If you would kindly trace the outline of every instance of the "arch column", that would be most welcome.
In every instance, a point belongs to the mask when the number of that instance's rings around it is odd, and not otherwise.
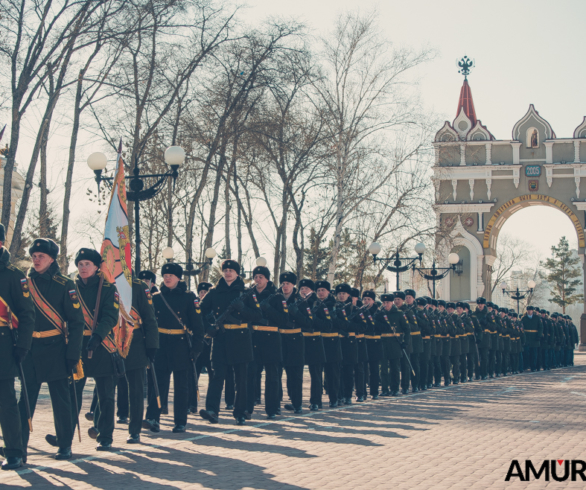
[[[578,348],[580,352],[586,351],[586,298],[584,304],[584,311],[580,318],[580,342]],[[583,279],[583,283],[586,287],[586,260],[584,260],[584,255],[582,255]]]

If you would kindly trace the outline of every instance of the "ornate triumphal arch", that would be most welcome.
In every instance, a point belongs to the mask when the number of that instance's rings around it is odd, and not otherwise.
[[[473,301],[480,295],[490,298],[492,267],[495,261],[499,233],[507,218],[527,206],[544,205],[556,208],[568,216],[574,225],[578,239],[579,253],[583,264],[586,245],[584,232],[586,213],[586,116],[569,138],[558,138],[549,122],[543,118],[531,103],[525,115],[514,124],[511,140],[497,140],[476,116],[471,90],[467,78],[469,65],[463,60],[465,78],[461,90],[455,119],[444,123],[434,139],[435,157],[433,179],[435,190],[435,206],[438,232],[438,248],[447,267],[447,255],[455,250],[461,257],[461,274],[451,274],[441,282],[441,296],[445,298]]]

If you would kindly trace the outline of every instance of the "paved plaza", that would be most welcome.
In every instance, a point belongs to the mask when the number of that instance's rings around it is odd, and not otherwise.
[[[143,432],[141,446],[130,446],[125,443],[127,426],[117,425],[114,435],[115,450],[110,453],[97,453],[87,431],[90,423],[82,417],[82,443],[74,442],[74,460],[61,462],[51,459],[55,450],[44,441],[45,434],[53,431],[50,403],[46,389],[35,414],[28,465],[19,471],[0,473],[0,485],[11,488],[140,489],[190,488],[237,489],[281,489],[285,490],[374,488],[421,489],[479,488],[494,489],[525,488],[586,488],[586,482],[533,481],[523,484],[517,478],[504,482],[511,461],[531,459],[537,469],[544,460],[586,460],[586,440],[584,433],[586,394],[586,353],[576,353],[575,367],[521,375],[436,389],[421,393],[299,415],[284,415],[279,420],[269,422],[257,411],[246,427],[237,427],[229,412],[222,411],[221,424],[212,426],[193,415],[189,417],[188,434],[172,434],[172,416],[163,416],[161,433]],[[89,408],[92,385],[87,384],[82,415]],[[203,376],[200,385],[204,395],[208,377]],[[305,388],[310,386],[306,375]]]

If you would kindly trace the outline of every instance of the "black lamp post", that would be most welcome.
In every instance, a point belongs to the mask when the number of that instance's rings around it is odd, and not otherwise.
[[[162,174],[150,174],[140,175],[139,163],[137,159],[132,176],[125,176],[125,179],[129,179],[129,190],[127,190],[127,200],[136,202],[134,207],[135,215],[134,225],[135,231],[135,272],[137,275],[140,271],[140,213],[139,202],[149,200],[158,194],[169,177],[173,179],[174,187],[178,174],[178,169],[183,164],[185,157],[185,152],[180,146],[170,146],[165,152],[165,163],[170,166],[170,170]],[[88,157],[87,162],[90,169],[94,171],[99,192],[101,182],[105,182],[111,188],[114,177],[102,177],[102,171],[106,168],[107,162],[107,158],[102,152],[95,152]],[[154,184],[145,190],[144,178],[159,178]]]
[[[182,274],[187,277],[187,281],[188,289],[191,290],[191,277],[198,275],[205,269],[211,267],[214,258],[217,255],[215,249],[209,247],[205,252],[206,260],[202,262],[194,262],[190,256],[186,262],[175,262],[178,264],[186,266]],[[172,262],[174,257],[174,252],[172,247],[166,247],[162,252],[163,257],[169,262]],[[193,266],[201,266],[201,268],[196,268]]]
[[[380,244],[373,242],[369,247],[369,251],[373,256],[373,262],[381,261],[385,262],[385,268],[391,272],[396,273],[396,291],[400,290],[399,278],[399,274],[408,270],[409,268],[414,267],[414,264],[418,259],[421,265],[422,256],[426,248],[423,243],[418,243],[415,247],[415,251],[419,256],[410,258],[405,257],[401,257],[398,250],[391,258],[381,258],[377,257],[382,248]],[[393,266],[388,265],[393,260]]]
[[[448,257],[448,262],[451,264],[450,267],[443,267],[437,268],[434,260],[431,268],[415,267],[413,268],[418,271],[421,276],[427,280],[432,282],[433,288],[432,286],[433,293],[432,298],[435,299],[436,293],[436,282],[444,278],[448,275],[450,271],[456,271],[457,264],[461,261],[457,253],[450,253]]]
[[[520,300],[525,299],[528,294],[533,293],[534,287],[535,289],[536,283],[532,280],[528,280],[528,290],[524,290],[520,291],[518,287],[514,290],[507,290],[507,284],[504,282],[501,283],[501,287],[503,294],[510,295],[511,299],[516,300],[517,304],[517,314],[519,314],[520,304],[519,306]]]

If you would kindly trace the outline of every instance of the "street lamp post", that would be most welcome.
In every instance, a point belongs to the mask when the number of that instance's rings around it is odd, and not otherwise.
[[[435,299],[436,293],[436,282],[444,278],[448,275],[450,271],[456,271],[456,267],[460,260],[458,254],[454,253],[450,253],[448,257],[448,262],[451,264],[450,267],[443,267],[437,268],[434,259],[432,266],[432,268],[414,267],[415,271],[416,269],[422,277],[429,281],[432,281],[433,287],[433,299]]]
[[[210,247],[205,252],[206,260],[202,262],[196,262],[192,260],[191,255],[186,262],[175,262],[175,263],[186,266],[183,275],[187,276],[188,289],[191,289],[191,277],[198,275],[205,269],[211,267],[213,260],[217,256],[216,250]],[[174,257],[174,252],[172,247],[166,247],[162,252],[163,257],[169,262],[172,262]],[[201,266],[201,268],[194,268],[194,266]]]
[[[512,299],[517,301],[517,314],[519,314],[520,305],[519,307],[520,300],[525,299],[528,294],[533,293],[534,287],[535,289],[536,284],[533,280],[529,280],[527,284],[529,289],[520,291],[518,287],[514,290],[507,290],[507,284],[504,282],[501,283],[501,287],[503,294],[509,295]]]
[[[175,186],[179,168],[183,164],[185,157],[185,152],[180,146],[172,146],[166,149],[164,156],[165,163],[170,166],[170,170],[162,174],[152,174],[140,175],[139,163],[137,159],[134,167],[132,176],[125,176],[125,179],[130,179],[129,186],[130,190],[127,193],[127,200],[132,201],[136,203],[134,207],[135,215],[134,223],[135,231],[135,273],[140,272],[140,213],[139,202],[149,200],[158,194],[169,177],[173,178],[173,185]],[[102,177],[102,171],[107,167],[107,158],[102,152],[95,152],[90,155],[87,160],[88,167],[94,171],[99,192],[101,182],[105,182],[111,188],[113,177]],[[145,189],[144,178],[158,178],[155,184]]]
[[[415,247],[415,251],[419,256],[411,258],[400,257],[399,250],[390,258],[381,258],[377,257],[382,248],[380,244],[373,242],[369,247],[369,251],[373,256],[373,262],[381,261],[385,262],[385,268],[391,272],[396,273],[396,291],[400,290],[399,278],[399,274],[408,270],[409,268],[414,267],[415,263],[418,259],[421,265],[422,256],[426,248],[423,243],[418,243]],[[393,266],[388,265],[393,260]]]

